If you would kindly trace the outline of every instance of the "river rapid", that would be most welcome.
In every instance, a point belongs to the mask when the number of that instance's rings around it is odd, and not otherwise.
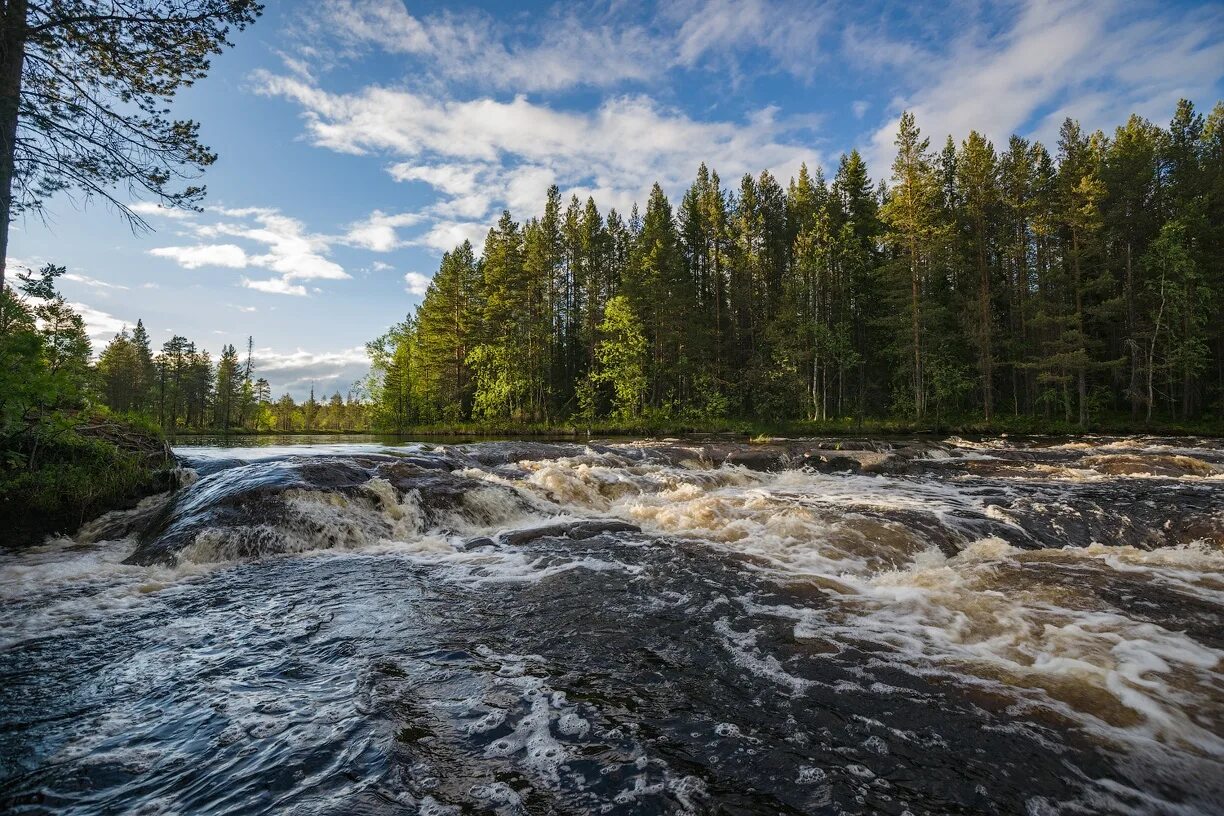
[[[187,486],[32,549],[0,554],[0,812],[31,814],[865,814],[1221,814],[1224,806],[1224,444],[1196,439],[952,440],[779,440],[762,445],[686,440],[576,444],[498,442],[452,445],[319,444],[279,448],[180,447]]]

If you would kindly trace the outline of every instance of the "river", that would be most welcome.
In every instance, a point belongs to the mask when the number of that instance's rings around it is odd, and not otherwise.
[[[1221,814],[1224,798],[1224,443],[1206,439],[1103,438],[1080,439],[782,440],[752,446],[716,440],[438,444],[335,440],[253,447],[180,446],[186,487],[97,520],[70,537],[0,556],[0,812],[37,814],[826,814]]]

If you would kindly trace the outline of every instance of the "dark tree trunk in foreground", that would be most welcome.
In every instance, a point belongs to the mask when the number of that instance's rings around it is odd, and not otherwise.
[[[3,24],[0,33],[0,292],[4,290],[9,226],[12,219],[13,188],[15,164],[15,147],[20,99],[26,30],[27,0],[3,0]]]

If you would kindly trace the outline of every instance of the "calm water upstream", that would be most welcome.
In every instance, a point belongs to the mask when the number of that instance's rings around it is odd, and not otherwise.
[[[253,447],[181,446],[191,484],[32,550],[0,555],[0,812],[75,814],[913,814],[1222,814],[1224,802],[1224,443],[1194,439],[801,441],[755,446],[710,442],[400,444],[344,440]]]

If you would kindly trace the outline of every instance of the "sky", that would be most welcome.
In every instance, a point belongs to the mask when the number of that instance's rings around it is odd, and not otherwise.
[[[156,346],[178,333],[213,352],[253,337],[255,369],[278,393],[345,392],[367,371],[363,346],[418,305],[442,254],[467,237],[478,247],[504,207],[520,222],[540,213],[548,185],[626,212],[658,180],[675,203],[704,160],[733,188],[744,173],[767,169],[786,182],[804,162],[831,175],[842,152],[858,147],[875,179],[887,178],[898,115],[908,108],[936,147],[975,128],[1000,145],[1014,132],[1052,145],[1064,117],[1110,132],[1133,112],[1166,125],[1179,98],[1190,98],[1205,114],[1224,94],[1224,3],[1139,0],[892,3],[803,0],[673,0],[669,2],[419,3],[396,0],[271,0],[257,25],[233,37],[235,47],[215,59],[209,77],[179,96],[173,113],[200,121],[202,139],[221,156],[205,177],[209,192],[202,213],[186,213],[133,202],[154,230],[134,233],[112,207],[68,198],[53,200],[45,217],[14,222],[8,263],[35,267],[51,261],[69,268],[60,288],[84,315],[97,352],[118,330],[143,318]]]

